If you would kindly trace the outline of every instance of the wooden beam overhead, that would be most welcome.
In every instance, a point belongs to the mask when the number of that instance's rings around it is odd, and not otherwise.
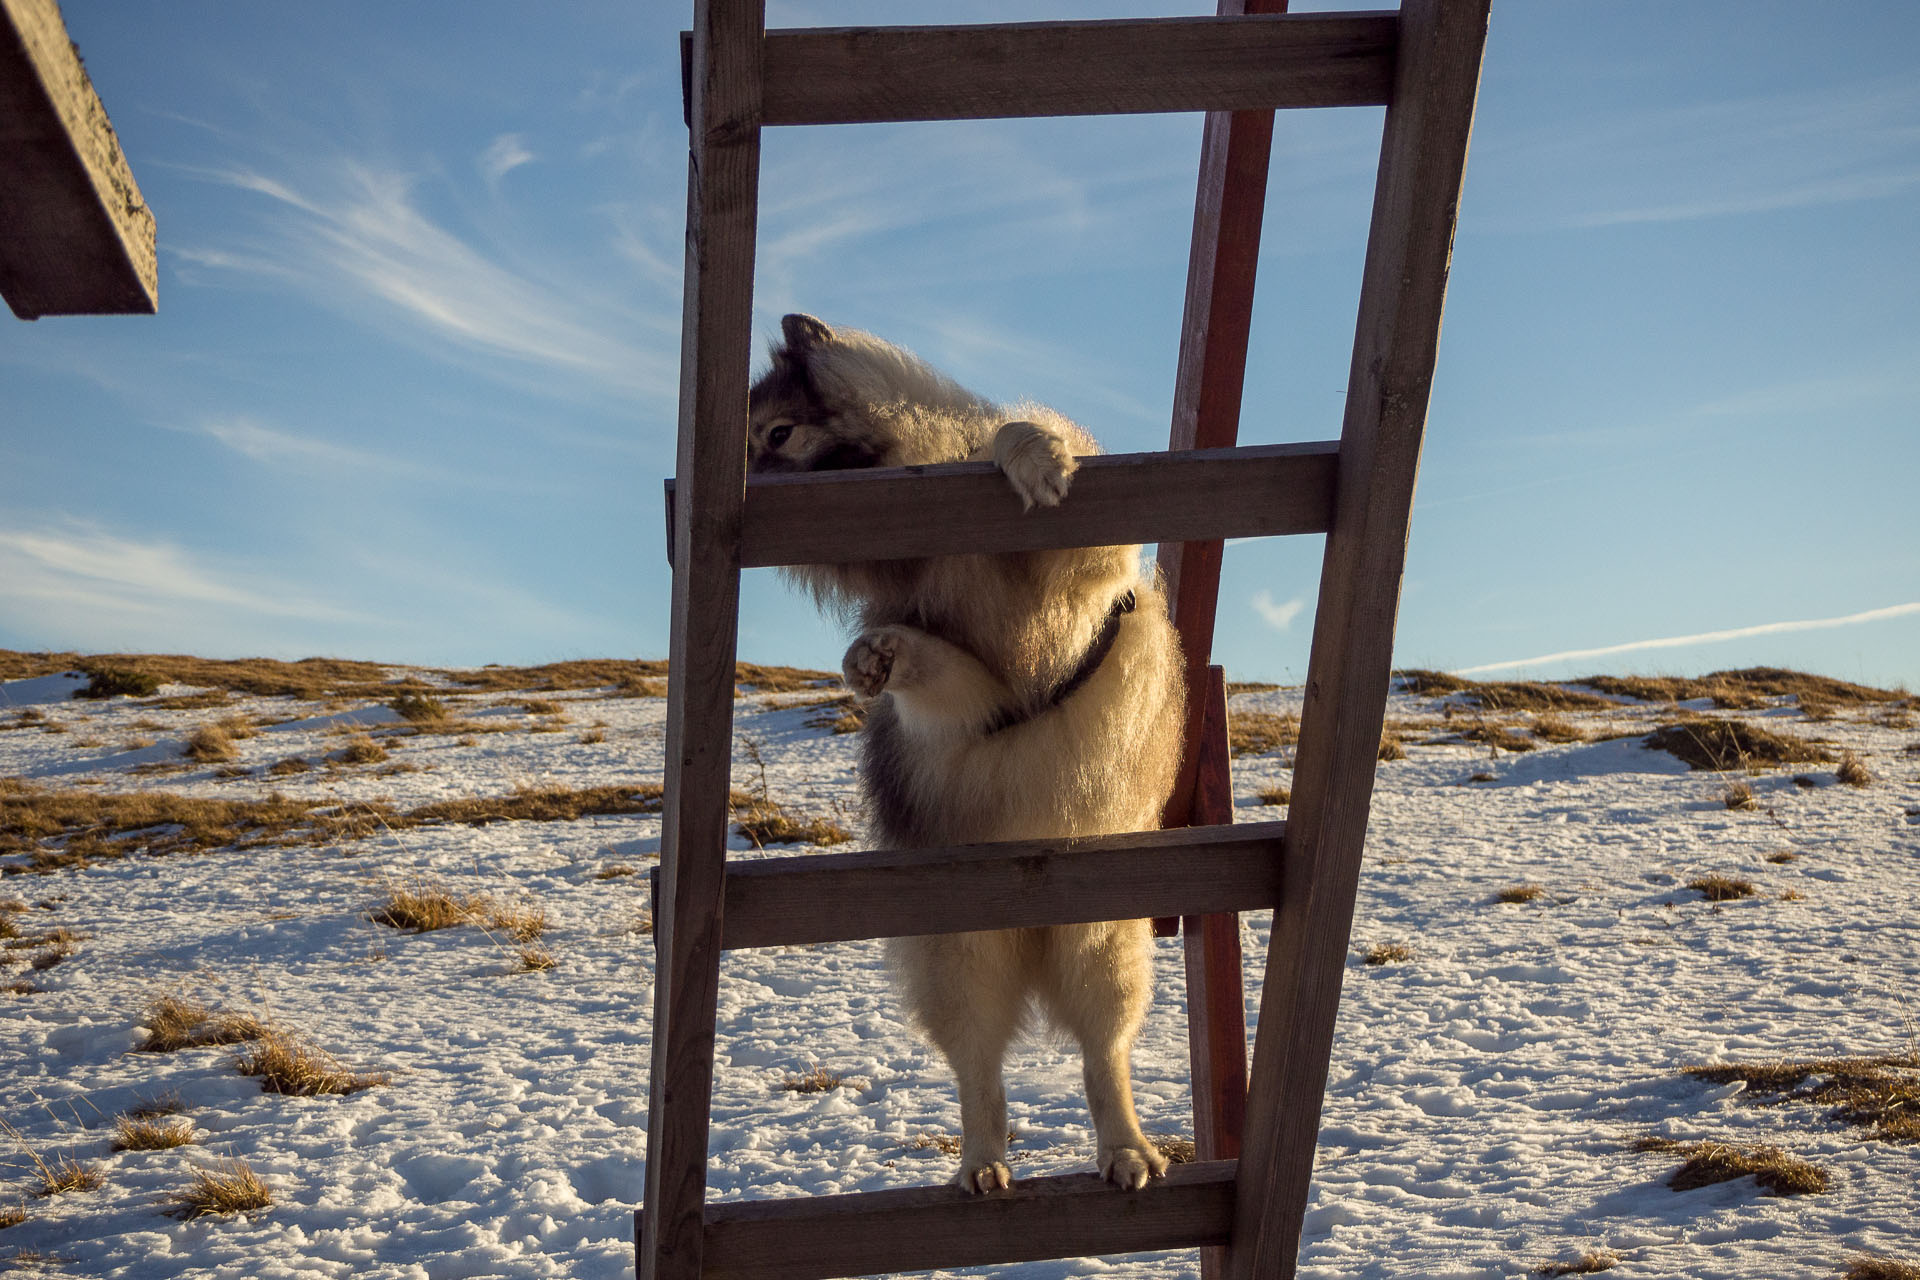
[[[785,125],[1372,105],[1386,103],[1392,82],[1398,15],[1389,13],[1313,14],[1265,17],[1200,17],[973,25],[771,30],[766,34],[764,125]]]
[[[69,37],[55,0],[0,0],[0,291],[18,318],[74,314],[152,314],[158,306],[154,217],[141,196],[108,117]]]
[[[995,465],[982,462],[749,477],[739,539],[742,568],[1156,542],[1325,532],[1332,526],[1338,444],[1313,442],[1210,450],[1083,457],[1067,499],[1058,507],[1027,511]],[[673,553],[676,482],[667,481],[668,555]]]
[[[761,860],[730,859],[726,875],[721,946],[732,949],[1162,916],[1262,909],[1278,905],[1281,892],[1279,861],[1286,823],[1270,822],[929,849],[803,855]]]

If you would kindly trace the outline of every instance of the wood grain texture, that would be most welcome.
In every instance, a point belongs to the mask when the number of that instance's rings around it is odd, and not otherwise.
[[[739,579],[738,543],[743,492],[759,166],[760,55],[765,0],[698,0],[691,61],[693,93],[678,460],[682,497],[676,515],[661,875],[655,922],[656,962],[644,1223],[637,1244],[638,1280],[695,1280],[700,1274],[726,840]]]
[[[1342,440],[1339,509],[1327,542],[1290,806],[1286,858],[1288,894],[1275,914],[1262,1000],[1229,1273],[1240,1280],[1293,1277],[1344,968],[1390,670],[1393,635],[1409,523],[1488,15],[1488,0],[1409,0],[1403,9],[1399,64],[1385,125]]]
[[[732,862],[728,867],[723,945],[729,949],[811,943],[1262,908],[1277,903],[1281,895],[1279,856],[1286,824],[1271,822],[1165,831],[1021,841],[943,848],[797,856]]]
[[[1237,440],[1274,123],[1272,111],[1209,112],[1204,126],[1169,446],[1175,450],[1225,448]],[[1160,544],[1157,553],[1174,624],[1181,638],[1189,689],[1197,688],[1210,661],[1224,543],[1214,539]],[[1190,700],[1186,750],[1164,813],[1163,825],[1181,825],[1193,801],[1198,702]],[[1220,0],[1220,16],[1285,13],[1287,0]]]
[[[951,26],[776,30],[767,34],[766,124],[785,125],[1094,114],[1377,105],[1387,100],[1397,28],[1390,12],[1250,18],[1178,18]]]
[[[1109,455],[1084,458],[1060,507],[1025,511],[1004,476],[989,462],[751,477],[748,483],[739,544],[743,567],[1130,544],[1187,538],[1259,536],[1322,532],[1331,526],[1338,446],[1319,442],[1221,450]],[[670,481],[667,502],[670,521],[677,506],[677,486]]]
[[[1006,1192],[973,1197],[953,1187],[921,1188],[811,1198],[720,1203],[709,1206],[706,1252],[708,1280],[817,1280],[821,1278],[1200,1246],[1225,1240],[1230,1232],[1235,1166],[1231,1160],[1172,1166],[1165,1177],[1138,1191],[1120,1191],[1090,1173],[1021,1180]]]
[[[157,306],[155,219],[140,193],[105,110],[71,42],[55,0],[0,0],[0,292],[20,319],[66,314],[152,314]]]
[[[1237,913],[1185,917],[1182,922],[1196,1151],[1200,1160],[1234,1159],[1240,1154],[1244,1120],[1248,1061],[1240,922]],[[1225,827],[1234,821],[1224,670],[1216,664],[1206,668],[1201,735],[1195,746],[1197,783],[1191,808],[1192,822],[1198,827]],[[1226,1249],[1216,1246],[1202,1249],[1202,1280],[1225,1274]]]

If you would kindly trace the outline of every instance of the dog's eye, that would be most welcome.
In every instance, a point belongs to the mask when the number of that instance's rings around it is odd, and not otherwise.
[[[790,436],[792,429],[790,425],[783,424],[770,429],[767,436],[768,447],[777,449],[783,445]]]

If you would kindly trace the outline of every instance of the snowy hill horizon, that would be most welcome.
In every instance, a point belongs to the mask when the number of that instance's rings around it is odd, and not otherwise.
[[[659,853],[666,663],[615,659],[455,670],[324,658],[302,662],[0,651],[0,1118],[13,1133],[0,1160],[0,1268],[58,1276],[630,1276],[632,1217],[643,1183],[652,957],[647,874]],[[1754,667],[1699,676],[1595,676],[1579,682],[1475,682],[1432,671],[1399,672],[1390,704],[1300,1267],[1313,1278],[1575,1274],[1743,1280],[1902,1273],[1920,1262],[1920,920],[1920,698],[1806,673]],[[751,1198],[935,1184],[951,1175],[958,1109],[939,1058],[901,1019],[875,942],[728,954],[721,986],[708,1196]],[[862,846],[851,701],[825,672],[742,663],[735,706],[734,857]],[[1074,1052],[1043,1039],[1019,1045],[1007,1066],[1016,1177],[1082,1171],[1093,1156]],[[1236,818],[1285,817],[1301,691],[1236,683],[1230,697]],[[1156,1004],[1138,1050],[1134,1083],[1144,1126],[1177,1159],[1191,1131],[1178,940],[1156,950]],[[1191,1252],[997,1267],[995,1276],[1197,1276]],[[1243,916],[1253,1023],[1270,920]]]

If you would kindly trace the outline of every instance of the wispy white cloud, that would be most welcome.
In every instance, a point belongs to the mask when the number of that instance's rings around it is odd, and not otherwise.
[[[357,470],[392,471],[410,465],[393,458],[320,439],[277,430],[263,425],[254,419],[242,416],[205,421],[197,428],[200,433],[257,462],[285,465],[318,465]]]
[[[1861,625],[1920,613],[1920,601],[1900,604],[1832,618],[1783,621],[1689,635],[1636,641],[1601,647],[1565,651],[1528,658],[1454,669],[1454,674],[1466,676],[1508,669],[1609,656],[1632,652],[1702,645],[1769,635]]]
[[[1306,605],[1305,597],[1298,597],[1282,602],[1276,602],[1271,592],[1264,587],[1255,593],[1250,602],[1253,609],[1267,625],[1280,632],[1287,632]]]
[[[525,144],[524,134],[507,133],[496,137],[482,153],[477,162],[480,171],[490,187],[497,187],[503,177],[512,170],[535,160],[536,156]]]
[[[625,333],[671,329],[678,315],[644,316],[620,301],[511,269],[432,218],[422,208],[410,176],[357,163],[343,163],[331,172],[320,171],[308,190],[251,170],[213,175],[229,185],[265,196],[280,212],[271,241],[238,251],[189,248],[181,255],[198,265],[289,277],[340,308],[363,318],[371,305],[386,321],[493,362],[501,359],[556,371],[620,392],[670,396],[677,382],[677,354],[667,342],[642,345],[623,339]]]
[[[122,537],[88,522],[66,521],[51,527],[0,527],[0,576],[7,580],[6,606],[29,605],[35,612],[35,631],[109,636],[124,634],[127,624],[145,619],[169,620],[186,611],[208,611],[257,618],[359,621],[356,615],[277,584],[265,584],[208,564],[172,543]]]

